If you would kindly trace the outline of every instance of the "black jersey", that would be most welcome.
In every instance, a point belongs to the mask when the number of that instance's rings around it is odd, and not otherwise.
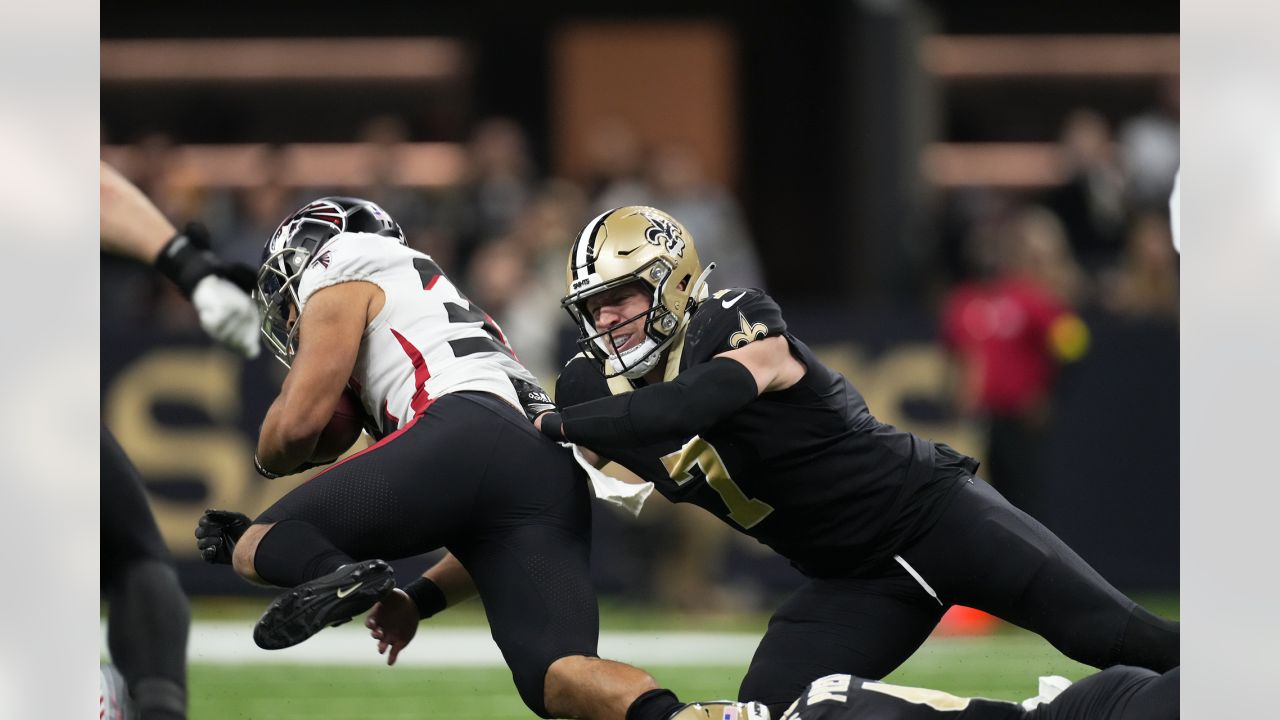
[[[779,720],[1020,720],[1028,715],[1018,703],[974,698],[962,698],[942,692],[920,688],[899,686],[867,680],[845,674],[838,674],[821,678],[811,683]]]
[[[591,448],[650,481],[671,501],[696,503],[790,559],[802,572],[815,577],[853,576],[882,562],[936,519],[959,476],[934,473],[938,459],[976,470],[976,463],[945,447],[884,424],[871,415],[862,396],[845,378],[823,365],[805,344],[789,334],[778,305],[761,290],[732,289],[720,292],[698,305],[682,338],[669,353],[679,372],[762,337],[783,336],[808,371],[796,385],[781,391],[764,393],[705,432],[683,443]],[[606,381],[595,360],[584,355],[571,359],[557,383],[557,403],[566,407],[639,387],[619,377]]]
[[[1026,710],[1018,703],[977,698],[963,698],[934,690],[899,686],[867,680],[845,674],[833,674],[813,681],[778,720],[1175,720],[1179,717],[1180,669],[1176,668],[1163,674],[1128,666],[1114,666],[1074,683],[1051,701]]]

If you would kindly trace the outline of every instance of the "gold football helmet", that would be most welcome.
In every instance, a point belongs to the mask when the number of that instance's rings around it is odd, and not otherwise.
[[[684,706],[671,716],[670,720],[770,720],[770,714],[767,707],[757,702],[738,702],[726,700],[722,701],[691,703]]]
[[[632,379],[640,377],[657,366],[667,348],[685,327],[698,301],[707,297],[706,278],[714,267],[712,262],[704,269],[699,259],[691,236],[680,223],[666,213],[651,207],[627,206],[605,212],[586,225],[571,248],[567,270],[568,293],[561,302],[580,331],[579,347],[601,361],[606,377],[624,376]],[[637,281],[644,284],[654,295],[644,323],[645,341],[617,355],[609,352],[608,335],[612,327],[598,332],[585,302],[588,298],[603,291]],[[620,326],[641,317],[637,315],[620,322]]]

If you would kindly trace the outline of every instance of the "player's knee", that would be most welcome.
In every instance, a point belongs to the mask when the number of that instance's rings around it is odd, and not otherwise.
[[[247,528],[237,543],[232,555],[232,564],[235,572],[245,579],[254,582],[261,582],[254,565],[254,559],[259,543],[264,535],[269,531],[273,524],[256,524]]]
[[[544,717],[578,716],[589,708],[607,716],[612,709],[617,714],[624,714],[633,701],[642,694],[658,688],[656,681],[645,671],[625,664],[585,655],[569,655],[555,660],[542,675],[540,705],[533,705],[524,688],[520,688],[521,694],[530,708]],[[522,683],[517,673],[517,687]]]
[[[554,717],[548,710],[548,706],[555,707],[557,694],[563,691],[567,678],[556,669],[556,662],[549,667],[537,667],[512,665],[512,676],[520,696],[528,708],[540,717],[545,718]]]

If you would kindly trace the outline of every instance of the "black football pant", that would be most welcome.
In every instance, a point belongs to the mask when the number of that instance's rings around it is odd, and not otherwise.
[[[894,670],[920,646],[952,603],[978,608],[1041,635],[1069,658],[1100,668],[1124,663],[1163,672],[1179,664],[1179,625],[1154,616],[1120,593],[1043,525],[1010,504],[983,480],[967,477],[935,525],[898,554],[920,578],[914,578],[897,560],[888,560],[876,574],[861,578],[810,579],[775,613],[740,688],[739,699],[763,701],[777,715],[814,679],[838,672],[878,680]]]
[[[446,395],[430,405],[420,417],[370,448],[338,464],[288,494],[256,519],[256,524],[295,520],[311,524],[342,552],[355,559],[400,559],[447,547],[466,568],[477,586],[494,638],[510,668],[521,697],[531,709],[546,718],[543,696],[546,669],[558,658],[574,655],[596,656],[598,635],[598,607],[589,575],[590,513],[587,480],[568,452],[538,433],[521,412],[491,394],[467,392]]]
[[[1180,667],[1161,674],[1146,669],[1124,666],[1115,666],[1076,682],[1049,704],[1036,708],[1026,715],[1026,720],[1178,720],[1180,705]]]
[[[142,720],[181,718],[186,716],[186,649],[190,617],[188,604],[147,502],[141,478],[113,436],[103,426],[101,431],[100,482],[100,561],[101,591],[108,603],[108,646],[113,662],[124,676]]]

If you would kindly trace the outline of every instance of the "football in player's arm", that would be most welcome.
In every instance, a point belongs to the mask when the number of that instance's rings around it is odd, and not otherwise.
[[[523,700],[539,716],[668,720],[688,709],[639,668],[597,657],[598,610],[589,575],[589,497],[573,455],[541,436],[528,422],[529,410],[546,399],[491,319],[457,290],[429,257],[409,248],[399,227],[378,205],[356,198],[319,198],[286,218],[265,248],[258,283],[264,341],[291,370],[261,429],[256,465],[267,476],[292,473],[312,463],[316,441],[348,384],[383,439],[295,488],[254,519],[224,511],[207,511],[195,531],[206,560],[232,564],[242,577],[284,588],[254,627],[254,641],[264,649],[286,648],[371,609],[367,624],[391,663],[412,638],[419,621],[476,592],[482,597],[492,632]],[[393,570],[385,560],[416,556],[446,546],[451,552],[425,574],[397,590]],[[747,706],[728,702],[723,711],[743,712]]]

